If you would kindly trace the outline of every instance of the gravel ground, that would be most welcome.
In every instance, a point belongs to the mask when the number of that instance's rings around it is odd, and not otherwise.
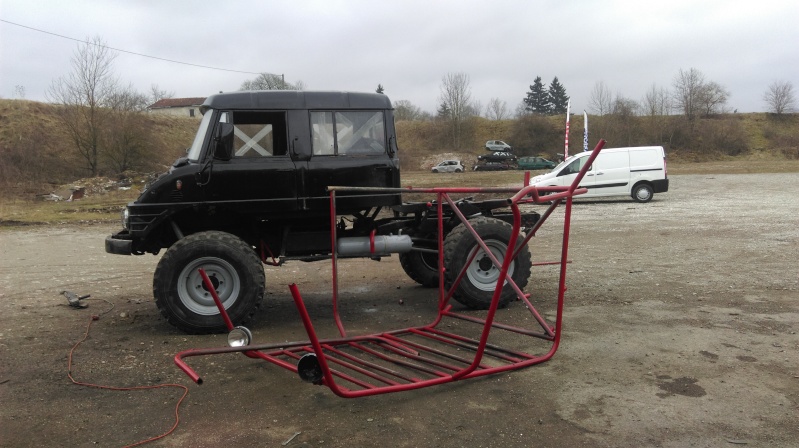
[[[67,355],[84,334],[92,314],[101,315],[75,353],[73,374],[79,381],[118,386],[176,383],[189,387],[177,430],[153,446],[352,446],[445,447],[600,446],[715,447],[726,446],[797,447],[799,439],[799,201],[796,197],[798,174],[789,174],[671,175],[671,190],[645,205],[626,200],[577,201],[574,209],[563,342],[552,361],[510,373],[409,392],[349,400],[336,397],[327,388],[308,385],[283,369],[231,354],[191,362],[205,378],[204,386],[193,385],[171,362],[175,352],[188,348],[224,345],[222,336],[185,336],[162,321],[152,301],[151,278],[158,258],[106,256],[102,239],[115,229],[109,226],[9,229],[0,234],[0,446],[122,446],[160,434],[172,426],[179,388],[118,392],[75,386],[67,379]],[[353,333],[395,328],[429,320],[435,311],[435,291],[418,287],[404,275],[395,256],[379,262],[356,260],[342,262],[342,316]],[[320,327],[332,327],[329,311],[330,267],[327,263],[288,263],[281,268],[267,268],[267,302],[251,327],[259,342],[304,339],[286,285],[296,281]],[[535,261],[552,260],[559,254],[557,226],[549,222],[530,243]],[[552,267],[533,268],[532,297],[548,313],[557,270]],[[85,311],[67,307],[61,290],[93,295]],[[525,311],[519,301],[500,312],[511,319]]]

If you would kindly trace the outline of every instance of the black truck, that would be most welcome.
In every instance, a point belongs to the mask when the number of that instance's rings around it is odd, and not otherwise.
[[[191,147],[169,170],[151,183],[122,212],[123,229],[105,239],[107,253],[126,255],[157,254],[166,248],[152,278],[155,303],[169,323],[189,333],[225,332],[225,324],[197,269],[204,269],[234,324],[244,324],[259,308],[265,292],[264,264],[277,266],[287,261],[329,260],[333,255],[331,222],[335,223],[336,257],[367,257],[375,259],[397,253],[407,276],[427,287],[439,286],[437,203],[433,202],[402,202],[399,157],[391,101],[383,94],[342,92],[250,91],[212,95],[202,105],[203,118]],[[445,283],[454,283],[456,273],[471,259],[471,264],[453,297],[466,306],[479,309],[489,306],[499,271],[448,205],[444,210]],[[455,203],[499,259],[504,255],[512,228],[506,201],[463,198]],[[530,251],[524,246],[509,271],[519,287],[524,288],[531,269]],[[331,221],[330,187],[374,187],[368,194],[353,190],[336,192],[336,217]],[[525,226],[532,226],[540,216],[532,211],[523,215]],[[504,306],[516,296],[508,286],[499,305]]]

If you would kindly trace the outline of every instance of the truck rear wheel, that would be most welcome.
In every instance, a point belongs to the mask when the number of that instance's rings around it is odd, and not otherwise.
[[[455,300],[473,309],[486,309],[490,307],[492,298],[500,273],[500,266],[495,266],[486,253],[477,243],[464,224],[459,224],[445,239],[444,246],[446,271],[445,280],[449,289],[473,253],[477,252],[453,296]],[[468,221],[501,264],[508,247],[508,243],[513,229],[511,225],[495,218],[479,217]],[[521,290],[527,285],[532,263],[529,248],[524,247],[510,265],[508,273]],[[501,294],[498,306],[502,308],[515,299],[516,293],[506,281]]]
[[[425,287],[438,287],[439,283],[438,262],[438,255],[434,253],[413,251],[406,253],[400,253],[399,258],[402,267],[408,276],[413,280]]]
[[[201,334],[225,332],[227,329],[212,296],[204,284],[198,269],[203,268],[212,282],[219,298],[235,326],[244,324],[259,308],[264,295],[265,281],[263,266],[252,248],[242,240],[228,233],[216,231],[206,231],[187,236],[170,247],[159,262],[153,278],[153,293],[157,307],[170,324],[188,333]]]

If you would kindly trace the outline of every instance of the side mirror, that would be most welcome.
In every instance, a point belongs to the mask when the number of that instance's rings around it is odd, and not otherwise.
[[[233,155],[233,148],[234,126],[229,123],[219,123],[214,140],[215,144],[214,151],[214,158],[221,160],[230,160]]]

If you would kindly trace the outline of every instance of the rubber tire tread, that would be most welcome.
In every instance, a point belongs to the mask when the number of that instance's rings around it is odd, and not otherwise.
[[[457,277],[470,252],[477,244],[473,237],[464,224],[458,224],[444,240],[445,284],[448,290]],[[483,239],[492,239],[502,241],[507,245],[513,228],[509,223],[495,218],[481,216],[468,221]],[[465,274],[454,294],[453,298],[460,303],[472,309],[486,309],[490,307],[493,291],[483,291],[466,284],[470,281]],[[514,261],[514,272],[511,276],[519,288],[524,290],[528,282],[532,266],[530,250],[526,247],[518,255]],[[497,308],[503,308],[516,299],[516,293],[510,285],[504,285]],[[453,267],[454,261],[458,261],[457,266]],[[517,242],[517,248],[521,241],[521,237]]]
[[[431,269],[423,262],[422,258],[425,254],[421,252],[413,251],[406,253],[401,253],[399,256],[400,263],[407,276],[424,287],[432,288],[439,286],[439,277],[437,268]]]
[[[207,334],[228,332],[221,315],[203,316],[192,313],[182,304],[177,292],[177,278],[186,265],[199,257],[214,256],[228,261],[237,271],[242,285],[240,297],[226,309],[234,325],[244,325],[249,321],[261,306],[265,290],[265,277],[263,265],[253,249],[241,239],[229,233],[217,231],[206,231],[193,234],[180,239],[168,249],[157,265],[153,278],[153,293],[156,305],[164,318],[172,325],[189,334]]]

